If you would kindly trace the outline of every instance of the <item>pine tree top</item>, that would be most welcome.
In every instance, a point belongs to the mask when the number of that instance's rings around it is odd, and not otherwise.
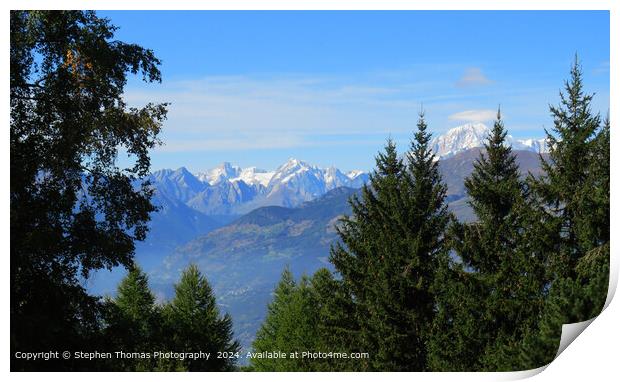
[[[129,271],[126,277],[119,283],[115,300],[116,305],[127,315],[134,319],[141,319],[144,315],[145,311],[152,310],[155,300],[155,298],[149,288],[147,275],[135,264]]]
[[[176,294],[170,305],[175,309],[188,313],[190,318],[194,313],[198,314],[210,312],[217,317],[218,313],[216,302],[212,289],[204,275],[199,270],[195,264],[191,264],[183,271],[179,283],[175,285]]]
[[[480,221],[487,221],[491,224],[499,224],[512,212],[513,208],[522,195],[523,189],[523,183],[520,179],[519,167],[516,161],[516,157],[511,148],[506,142],[507,133],[501,117],[501,112],[498,108],[497,118],[480,154],[474,165],[473,173],[465,181],[465,186],[470,198],[470,204]]]

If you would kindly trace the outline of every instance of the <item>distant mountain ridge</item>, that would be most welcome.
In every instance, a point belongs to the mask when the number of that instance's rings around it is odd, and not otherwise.
[[[467,150],[474,148],[483,147],[486,140],[491,130],[489,127],[482,123],[470,123],[452,128],[445,133],[435,138],[431,142],[431,147],[433,151],[439,159],[445,159]],[[508,134],[507,139],[508,144],[512,146],[514,150],[530,151],[537,153],[547,153],[548,149],[544,139],[516,139]]]
[[[343,172],[335,167],[321,168],[297,159],[291,158],[274,170],[269,171],[253,167],[242,168],[227,162],[208,170],[194,174],[183,167],[176,170],[165,169],[153,172],[150,179],[161,201],[174,200],[204,215],[242,215],[260,207],[269,206],[296,207],[303,203],[317,198],[329,191],[339,187],[359,188],[369,180],[368,172],[357,170]],[[451,129],[431,141],[431,146],[438,160],[445,160],[472,149],[482,148],[490,132],[489,127],[482,123],[469,123]],[[545,153],[547,149],[544,139],[515,139],[508,135],[507,142],[517,151],[528,151],[534,153]]]
[[[297,159],[292,158],[273,171],[260,170],[255,167],[241,168],[226,162],[215,168],[201,173],[193,174],[183,167],[176,170],[160,170],[152,173],[150,180],[157,193],[164,197],[179,200],[197,211],[207,215],[239,215],[264,206],[273,206],[294,207],[323,195],[334,188],[343,187],[360,188],[368,179],[368,173],[358,170],[345,173],[334,167],[320,168]]]

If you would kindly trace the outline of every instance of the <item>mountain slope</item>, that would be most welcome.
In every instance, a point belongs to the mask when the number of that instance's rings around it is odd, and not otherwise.
[[[431,147],[439,159],[445,159],[470,149],[483,147],[490,131],[489,127],[481,123],[469,123],[451,129],[431,141]],[[548,151],[544,139],[515,139],[511,136],[507,136],[507,142],[516,150],[527,151],[531,151],[535,153],[543,153]]]
[[[220,228],[199,237],[180,247],[166,260],[163,268],[152,274],[151,279],[158,294],[172,295],[171,286],[182,270],[190,263],[195,263],[206,274],[218,297],[218,303],[234,317],[235,334],[247,349],[264,316],[271,293],[284,267],[288,265],[295,275],[311,274],[319,268],[325,266],[331,267],[328,261],[329,247],[337,238],[334,226],[341,215],[351,213],[347,200],[357,190],[343,187],[329,191],[318,199],[303,204],[295,209],[275,206],[259,208]]]
[[[439,167],[444,181],[448,187],[448,195],[453,198],[465,196],[466,191],[464,184],[464,180],[472,173],[474,164],[480,156],[484,149],[480,148],[474,148],[456,154],[448,158],[439,161]],[[525,176],[530,172],[534,175],[539,175],[541,170],[539,162],[539,154],[532,151],[514,150],[521,173]]]

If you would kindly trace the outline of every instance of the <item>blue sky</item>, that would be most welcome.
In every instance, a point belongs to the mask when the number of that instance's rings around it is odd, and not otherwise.
[[[543,127],[553,126],[547,106],[558,102],[558,95],[576,52],[581,59],[587,91],[596,93],[592,108],[605,114],[609,107],[609,13],[605,11],[418,11],[324,12],[106,11],[97,13],[108,18],[119,27],[115,38],[151,48],[162,61],[163,84],[143,84],[137,78],[129,81],[125,97],[131,105],[139,106],[151,101],[171,102],[168,120],[161,137],[166,144],[152,153],[153,169],[185,166],[194,171],[210,168],[224,161],[272,170],[291,156],[325,167],[334,165],[344,170],[373,168],[375,155],[389,135],[396,140],[400,150],[406,149],[422,104],[431,130],[436,135],[465,122],[488,122],[500,104],[509,133],[518,138],[543,137]]]

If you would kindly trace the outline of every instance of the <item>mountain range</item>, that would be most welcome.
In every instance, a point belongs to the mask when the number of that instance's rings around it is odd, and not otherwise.
[[[213,286],[222,309],[232,314],[235,333],[246,350],[250,345],[257,328],[263,320],[272,291],[284,267],[288,265],[295,275],[311,274],[323,266],[332,267],[328,260],[330,246],[338,240],[335,227],[341,215],[351,213],[347,200],[369,180],[369,174],[363,171],[343,172],[334,167],[321,168],[296,159],[290,159],[273,171],[262,170],[255,167],[243,168],[227,163],[203,172],[192,173],[185,168],[160,170],[152,173],[149,178],[155,190],[153,202],[160,210],[153,214],[147,240],[136,245],[136,261],[149,273],[152,287],[160,300],[170,298],[181,270],[190,263],[197,263]],[[448,187],[447,203],[459,220],[470,221],[476,219],[467,202],[464,180],[472,171],[475,162],[483,150],[482,146],[489,129],[481,124],[468,124],[451,130],[433,141],[433,146],[439,158],[439,168]],[[544,152],[543,140],[511,140],[522,173],[540,174],[539,152]],[[112,294],[125,271],[117,269],[112,274],[100,272],[89,281],[89,289],[96,294]]]
[[[468,123],[448,130],[446,133],[435,138],[431,142],[431,146],[438,159],[445,159],[472,148],[482,147],[491,130],[489,127],[482,123]],[[529,151],[536,153],[547,153],[548,149],[544,139],[516,139],[509,135],[506,138],[508,144],[512,146],[514,150]]]
[[[193,174],[183,167],[176,170],[160,170],[153,173],[149,180],[162,200],[178,200],[193,209],[206,215],[239,215],[260,207],[273,205],[287,207],[293,207],[314,199],[337,187],[360,188],[368,179],[368,173],[361,171],[352,171],[346,174],[334,167],[323,169],[292,158],[273,171],[260,170],[255,167],[241,168],[226,162],[213,169],[201,173]]]
[[[369,178],[369,174],[361,169],[344,173],[335,167],[321,168],[297,159],[291,158],[275,170],[268,171],[253,167],[244,168],[225,162],[215,168],[193,174],[183,167],[176,170],[166,169],[153,172],[149,179],[156,191],[156,202],[160,203],[164,210],[175,208],[172,205],[181,203],[193,210],[192,214],[199,213],[210,217],[237,216],[265,206],[295,207],[303,203],[314,199],[338,187],[360,188]],[[491,129],[481,123],[458,126],[432,140],[431,145],[439,160],[445,160],[465,151],[482,147]],[[508,135],[507,140],[514,150],[530,152],[534,154],[543,153],[547,151],[544,139],[525,139],[517,140]],[[452,182],[451,177],[444,177],[448,183]],[[202,216],[195,216],[198,220],[203,221]]]

